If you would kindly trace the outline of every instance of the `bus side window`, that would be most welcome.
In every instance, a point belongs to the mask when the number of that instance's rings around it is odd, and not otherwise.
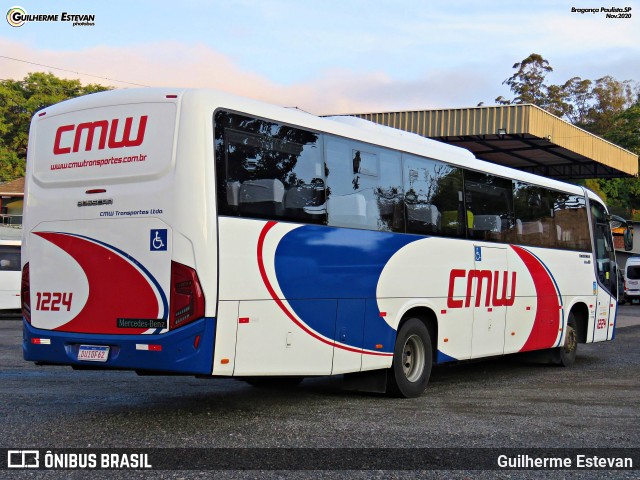
[[[218,191],[218,208],[220,214],[259,218],[278,219],[311,223],[326,223],[324,175],[321,136],[315,133],[268,121],[221,111],[215,117],[216,166]]]
[[[553,207],[559,248],[582,251],[591,251],[591,245],[587,212],[585,199],[581,196],[558,193]]]
[[[465,169],[464,178],[466,207],[473,213],[473,227],[469,231],[469,238],[494,242],[513,242],[514,221],[513,214],[513,192],[511,180]]]
[[[332,226],[349,227],[385,231],[404,232],[404,216],[402,208],[402,179],[400,153],[383,148],[327,135],[325,145],[327,180],[327,198],[328,224]]]
[[[521,182],[514,182],[514,208],[516,220],[516,230],[515,241],[520,244],[530,246],[553,248],[557,247],[561,230],[556,221],[554,206],[559,193],[548,189]]]
[[[408,154],[403,155],[404,201],[407,223],[407,232],[431,235],[444,235],[454,237],[464,238],[466,234],[465,221],[465,212],[462,191],[462,170],[441,162]]]

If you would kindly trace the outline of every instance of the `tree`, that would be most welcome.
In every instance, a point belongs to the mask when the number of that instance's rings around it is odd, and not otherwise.
[[[547,74],[553,71],[548,61],[538,54],[533,53],[520,62],[515,63],[512,68],[518,70],[509,78],[502,83],[509,86],[512,92],[517,96],[512,100],[508,100],[501,96],[495,99],[498,104],[529,104],[541,105],[546,103],[546,98],[547,88],[544,83]]]
[[[495,102],[502,104],[532,103],[569,122],[635,153],[640,155],[640,88],[637,82],[630,80],[619,81],[610,76],[605,76],[594,81],[575,76],[561,84],[546,84],[546,75],[553,71],[548,61],[538,54],[533,53],[512,67],[518,70],[502,84],[508,84],[515,96],[512,101],[499,96]],[[615,179],[592,179],[574,182],[586,186],[600,195],[608,204],[612,211],[626,217],[631,217],[633,210],[640,210],[640,182],[634,178],[617,178]]]
[[[565,96],[568,107],[564,113],[564,115],[569,122],[576,125],[583,124],[588,115],[592,96],[592,81],[578,77],[573,77],[565,82],[561,89]]]
[[[637,82],[630,80],[619,81],[609,75],[594,81],[577,77],[573,77],[562,84],[546,84],[546,76],[554,71],[549,62],[537,53],[532,53],[527,58],[512,65],[517,71],[502,83],[509,86],[515,97],[511,100],[499,96],[495,101],[499,104],[534,104],[567,121],[600,136],[604,136],[613,125],[614,119],[633,104],[638,98],[640,88]]]
[[[606,139],[628,150],[640,155],[640,100],[633,105],[614,117],[611,128],[605,134]]]
[[[29,127],[31,119],[36,112],[51,105],[68,99],[110,89],[97,84],[82,85],[79,80],[73,80],[61,79],[50,73],[29,73],[23,80],[0,80],[0,180],[9,180],[24,175]]]
[[[614,127],[614,122],[620,114],[632,106],[638,95],[638,85],[631,80],[619,81],[610,76],[605,76],[595,81],[591,90],[591,101],[587,113],[577,125],[599,136],[606,136],[609,131]]]

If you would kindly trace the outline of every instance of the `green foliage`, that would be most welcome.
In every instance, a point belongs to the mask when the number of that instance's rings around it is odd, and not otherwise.
[[[509,78],[502,83],[509,86],[516,96],[513,100],[507,100],[502,97],[497,97],[496,102],[503,104],[533,104],[540,105],[545,103],[546,89],[544,82],[547,74],[553,71],[548,61],[538,54],[533,53],[525,59],[513,65],[513,68],[518,70]]]
[[[614,213],[629,219],[640,220],[640,180],[636,178],[616,178],[612,179],[593,179],[598,187],[606,196],[610,210]],[[636,102],[634,105],[613,116],[611,120],[606,121],[611,124],[603,137],[615,144],[640,155],[640,102]]]
[[[16,153],[12,151],[0,146],[0,182],[5,182],[24,176],[25,172],[25,164],[24,159],[20,159]]]
[[[521,62],[514,64],[515,73],[503,82],[510,87],[515,96],[512,101],[499,96],[495,101],[500,104],[509,104],[532,103],[594,134],[602,137],[621,147],[640,155],[640,86],[633,80],[620,81],[608,75],[593,81],[574,76],[561,85],[545,84],[546,75],[553,71],[548,61],[538,54],[533,53]],[[615,178],[613,179],[592,179],[574,182],[583,185],[595,192],[606,202],[613,213],[629,218],[640,217],[640,181],[636,178]]]
[[[28,74],[23,80],[0,80],[0,180],[4,181],[13,179],[24,175],[29,127],[31,119],[36,112],[51,105],[68,99],[110,89],[97,84],[82,85],[79,80],[73,80],[61,79],[50,73],[37,72]]]
[[[640,155],[640,100],[627,109],[615,116],[612,121],[612,125],[604,135],[607,140],[635,153]]]

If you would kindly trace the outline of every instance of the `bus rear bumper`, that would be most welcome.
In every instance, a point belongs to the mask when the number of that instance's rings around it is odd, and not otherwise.
[[[96,368],[137,370],[200,375],[210,375],[212,371],[213,351],[215,332],[215,318],[203,318],[165,334],[133,335],[102,335],[62,332],[53,331],[34,328],[23,319],[23,354],[25,360],[40,363]],[[95,347],[109,347],[105,361],[92,361],[78,360],[78,354],[81,345]]]

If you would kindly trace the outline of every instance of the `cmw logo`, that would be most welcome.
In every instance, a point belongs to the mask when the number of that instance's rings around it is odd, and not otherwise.
[[[466,308],[470,307],[475,282],[475,306],[479,307],[481,303],[482,299],[483,290],[486,291],[485,301],[485,306],[489,307],[512,306],[515,301],[516,279],[516,272],[511,272],[510,289],[510,296],[507,295],[509,279],[509,272],[505,271],[475,270],[453,269],[450,273],[447,302],[448,308]],[[465,300],[454,300],[454,290],[457,282],[466,283],[466,293]],[[502,285],[500,286],[501,274],[502,272]]]
[[[132,135],[133,117],[127,117],[124,123],[124,128],[119,139],[117,139],[119,119],[105,120],[68,125],[61,126],[57,129],[53,149],[53,153],[56,155],[66,154],[79,151],[83,137],[83,133],[87,132],[84,147],[84,151],[89,151],[93,149],[94,145],[94,138],[98,132],[98,150],[104,149],[107,144],[110,149],[129,147],[136,147],[143,143],[148,116],[144,115],[139,118],[137,131],[134,139]]]

